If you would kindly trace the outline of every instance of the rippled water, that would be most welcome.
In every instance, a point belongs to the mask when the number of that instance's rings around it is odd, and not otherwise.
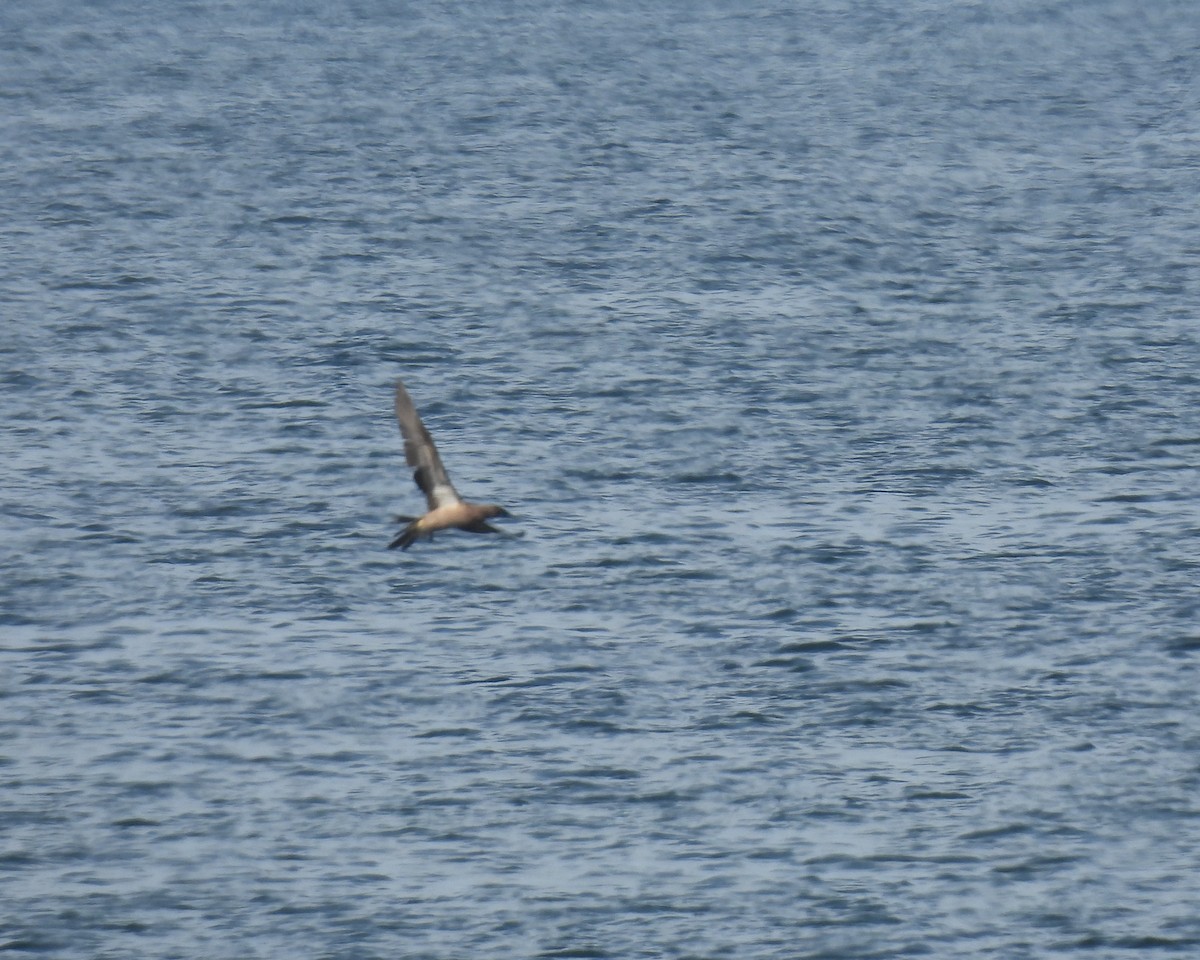
[[[17,957],[340,957],[852,958],[1195,957],[1200,949],[1194,874],[1200,853],[1198,256],[1197,9],[1189,4],[1007,2],[460,4],[129,3],[8,5],[0,14],[3,384],[0,712],[0,952]],[[395,377],[406,379],[462,493],[511,508],[508,539],[453,535],[390,553],[391,514],[418,508],[389,406]]]

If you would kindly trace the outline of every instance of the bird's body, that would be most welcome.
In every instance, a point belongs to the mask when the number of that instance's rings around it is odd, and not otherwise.
[[[497,533],[501,531],[485,522],[493,517],[510,515],[505,509],[493,504],[476,504],[463,500],[451,483],[432,438],[422,421],[402,382],[397,380],[395,395],[395,413],[404,442],[406,462],[414,468],[413,480],[426,497],[429,510],[423,516],[415,518],[399,517],[408,524],[388,546],[405,550],[419,538],[430,537],[439,530],[458,529],[475,533]]]

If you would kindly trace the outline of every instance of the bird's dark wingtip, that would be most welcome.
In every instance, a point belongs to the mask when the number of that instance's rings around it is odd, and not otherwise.
[[[388,549],[394,549],[398,547],[403,551],[407,550],[417,538],[416,523],[412,522],[389,543]]]

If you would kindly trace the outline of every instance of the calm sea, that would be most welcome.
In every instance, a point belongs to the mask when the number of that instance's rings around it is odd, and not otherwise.
[[[1200,244],[1200,7],[1189,0],[850,0],[516,2],[44,0],[0,8],[0,956],[22,958],[759,960],[1200,957]],[[392,515],[420,509],[390,408],[395,378],[406,381],[462,493],[512,509],[507,538],[451,534],[391,553]]]

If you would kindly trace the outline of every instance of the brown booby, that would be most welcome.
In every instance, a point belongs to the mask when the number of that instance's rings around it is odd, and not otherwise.
[[[427,499],[429,511],[419,517],[398,516],[396,521],[408,523],[389,545],[389,549],[399,547],[404,551],[419,538],[431,537],[436,531],[455,528],[474,533],[499,533],[503,532],[485,522],[490,518],[511,516],[504,508],[493,504],[475,504],[463,500],[452,485],[433,441],[402,382],[397,379],[395,394],[395,414],[404,442],[407,465],[414,467],[413,479]]]

